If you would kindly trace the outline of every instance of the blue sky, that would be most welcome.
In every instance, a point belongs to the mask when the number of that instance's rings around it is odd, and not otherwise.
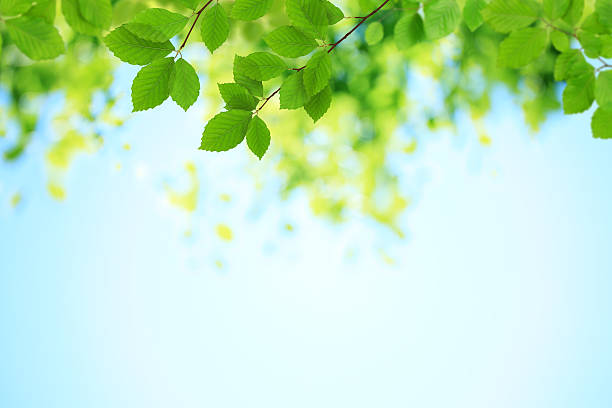
[[[169,105],[136,116],[125,129],[112,135],[99,153],[78,159],[66,180],[68,200],[58,204],[45,191],[44,144],[35,142],[23,163],[0,165],[0,365],[0,405],[8,407],[342,407],[612,407],[612,307],[609,294],[612,287],[612,190],[612,144],[589,138],[589,115],[553,116],[536,136],[526,133],[519,110],[506,95],[500,95],[486,125],[494,143],[485,149],[471,136],[432,136],[413,160],[398,164],[398,172],[421,180],[418,199],[401,220],[409,235],[402,241],[384,228],[358,216],[339,226],[314,217],[300,192],[286,201],[258,192],[245,170],[254,165],[244,148],[220,156],[194,151],[201,134],[201,109],[184,114]],[[201,182],[201,206],[194,216],[187,216],[165,202],[164,183],[186,183],[181,166],[188,160],[196,162]],[[219,240],[214,231],[218,222],[231,226],[236,237],[230,243]],[[14,210],[7,203],[15,190],[23,192],[23,203]],[[228,204],[217,197],[224,192],[234,197]],[[283,229],[286,222],[295,226],[293,233]],[[122,149],[123,142],[133,145],[129,153]],[[182,236],[187,229],[194,230],[191,239]],[[180,114],[182,126],[173,132]]]

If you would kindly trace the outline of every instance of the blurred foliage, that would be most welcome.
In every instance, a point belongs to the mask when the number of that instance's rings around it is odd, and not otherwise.
[[[561,109],[560,90],[574,78],[561,78],[554,72],[561,55],[575,49],[593,69],[593,75],[611,72],[607,61],[612,33],[612,3],[606,0],[562,0],[558,2],[527,0],[464,0],[392,1],[366,21],[362,17],[382,4],[380,0],[334,0],[347,17],[330,26],[320,40],[324,46],[340,39],[360,22],[366,22],[333,51],[330,84],[334,99],[324,117],[316,123],[301,110],[280,110],[278,98],[265,99],[279,87],[292,71],[288,71],[264,84],[265,109],[257,113],[268,125],[272,138],[271,149],[258,165],[258,174],[275,173],[281,177],[283,198],[298,189],[307,192],[314,213],[339,222],[351,212],[364,214],[402,234],[397,220],[412,199],[400,190],[400,178],[390,160],[410,156],[422,148],[425,132],[455,129],[459,113],[468,113],[483,147],[492,144],[482,122],[491,106],[490,94],[500,85],[514,94],[524,109],[525,121],[535,131],[551,112]],[[67,23],[69,7],[74,7],[75,0],[52,1],[29,2],[21,14],[41,16],[54,24],[65,44],[65,51],[58,58],[34,62],[15,46],[18,40],[7,33],[12,18],[3,13],[1,28],[0,83],[2,106],[0,121],[2,155],[7,166],[25,155],[43,120],[51,121],[55,139],[47,148],[46,161],[50,170],[49,193],[59,200],[66,196],[60,180],[76,154],[94,151],[104,143],[102,132],[122,125],[128,116],[115,106],[128,90],[113,90],[113,73],[120,62],[106,47],[103,40],[110,30],[132,20],[140,12],[154,6],[190,17],[189,23],[171,40],[179,52],[204,1],[178,0],[154,1],[112,0],[112,22],[106,27],[75,31],[76,22]],[[201,127],[225,105],[216,84],[233,82],[234,57],[270,49],[263,37],[276,28],[293,23],[285,12],[285,0],[272,0],[264,17],[248,21],[232,19],[228,40],[203,59],[191,61],[201,79],[200,95],[207,101]],[[546,34],[544,46],[520,66],[502,59],[511,37],[524,35],[526,27]],[[506,31],[492,15],[497,7],[509,7],[513,5],[542,8],[538,18],[523,20]],[[186,165],[193,185],[186,193],[167,188],[170,202],[187,211],[196,211],[199,186],[195,164]],[[436,84],[431,90],[445,102],[441,107],[433,95],[415,94],[410,89],[421,89],[423,79]],[[609,130],[607,107],[601,105],[593,128]],[[198,23],[185,46],[204,48]],[[435,27],[427,14],[441,8],[444,20]],[[216,231],[221,238],[231,241],[233,232],[221,224]],[[231,16],[232,1],[219,1]],[[297,57],[294,67],[302,67],[309,58]],[[45,104],[53,97],[62,99],[51,107]],[[529,54],[531,41],[517,55]],[[599,92],[597,103],[612,97]],[[80,3],[99,5],[97,0],[81,0]],[[454,15],[455,5],[463,17]]]

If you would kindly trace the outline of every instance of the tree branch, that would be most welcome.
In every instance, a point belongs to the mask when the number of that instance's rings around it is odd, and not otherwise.
[[[355,26],[342,37],[337,41],[331,45],[330,49],[326,52],[330,53],[341,43],[345,40],[363,24],[367,20],[383,8],[391,0],[385,0],[375,9],[367,15],[362,17],[356,17],[361,20]],[[265,99],[263,103],[255,112],[256,115],[268,102],[273,97],[280,92],[280,87]],[[298,72],[306,68],[306,64],[303,67],[291,69]]]
[[[203,7],[196,12],[196,17],[193,22],[184,40],[176,52],[177,56],[182,50],[185,46],[199,18],[203,12],[213,0],[209,0]]]
[[[379,6],[374,10],[367,15],[361,18],[360,22],[357,24],[341,38],[331,46],[331,47],[328,51],[328,53],[330,53],[341,43],[347,38],[355,31],[366,21],[375,14],[387,4],[391,0],[386,0]]]

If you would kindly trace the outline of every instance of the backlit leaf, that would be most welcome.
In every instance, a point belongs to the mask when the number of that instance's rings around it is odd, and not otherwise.
[[[246,136],[247,144],[250,150],[260,159],[263,157],[270,144],[271,137],[270,132],[265,123],[259,116],[254,116],[248,126]]]
[[[221,46],[228,39],[230,28],[229,19],[224,9],[220,4],[217,4],[210,9],[204,12],[201,24],[201,36],[206,46],[211,53]]]
[[[188,20],[185,16],[159,8],[150,8],[139,13],[127,24],[124,27],[137,36],[150,41],[159,42],[163,42],[172,38],[180,32],[185,26]]]
[[[174,69],[171,71],[171,75],[169,83],[170,95],[174,101],[186,111],[187,111],[189,107],[195,103],[199,95],[200,87],[199,79],[195,70],[188,62],[181,58],[176,61]]]
[[[134,80],[132,86],[132,97],[133,111],[140,111],[153,108],[164,102],[168,97],[170,93],[169,83],[174,67],[174,61],[171,57],[157,60],[141,69]]]
[[[294,58],[306,55],[313,51],[318,45],[314,38],[295,27],[291,26],[282,26],[267,34],[264,38],[265,41],[274,52],[282,56]]]
[[[64,45],[63,41],[55,27],[39,17],[22,16],[22,17],[5,20],[8,33],[19,49],[26,55],[34,60],[52,59],[64,53]]]
[[[108,34],[104,39],[105,43],[115,56],[125,62],[136,65],[144,65],[148,64],[154,60],[164,57],[174,50],[174,46],[169,41],[163,42],[153,42],[138,37],[133,34],[124,26],[120,26]]]
[[[226,151],[232,149],[242,142],[245,137],[246,133],[252,115],[251,111],[237,110],[238,109],[221,112],[209,121],[204,130],[200,149],[208,151]]]
[[[273,0],[236,0],[233,6],[231,13],[231,17],[235,19],[242,20],[254,20],[259,18],[266,14],[270,9],[273,3]]]

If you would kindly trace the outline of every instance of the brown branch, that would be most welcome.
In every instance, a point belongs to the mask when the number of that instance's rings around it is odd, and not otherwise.
[[[347,38],[355,31],[366,21],[375,14],[387,4],[391,0],[386,0],[378,7],[367,15],[361,18],[360,22],[357,24],[341,38],[331,46],[331,48],[326,52],[330,53],[341,43]]]
[[[355,17],[362,20],[357,24],[349,31],[342,37],[337,41],[331,45],[330,49],[326,52],[330,53],[341,43],[345,40],[362,25],[365,21],[371,17],[383,8],[391,0],[386,0],[375,9],[367,15],[363,17]],[[280,87],[265,99],[263,103],[255,112],[256,115],[268,102],[273,97],[280,92]],[[293,70],[298,72],[306,68],[306,65],[299,68],[293,68]]]
[[[199,18],[203,12],[213,0],[209,0],[203,7],[196,12],[196,16],[184,40],[176,52],[177,54],[178,55],[186,45],[187,42]]]
[[[256,109],[255,114],[259,114],[258,113],[268,102],[271,99],[277,94],[279,93],[281,88],[280,87],[277,89],[270,95],[265,99],[263,103],[260,107]]]

